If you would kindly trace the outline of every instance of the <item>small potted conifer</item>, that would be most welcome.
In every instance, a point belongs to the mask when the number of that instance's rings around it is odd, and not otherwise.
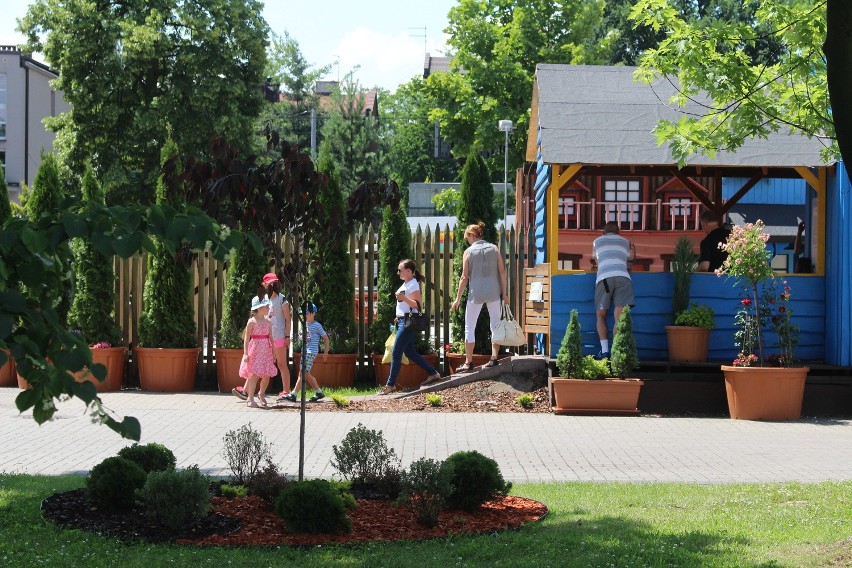
[[[691,280],[697,261],[697,256],[694,252],[692,243],[687,237],[680,237],[676,244],[672,264],[672,270],[674,277],[674,287],[672,301],[673,325],[666,326],[670,362],[706,362],[707,358],[710,332],[715,326],[714,313],[711,307],[689,302]]]

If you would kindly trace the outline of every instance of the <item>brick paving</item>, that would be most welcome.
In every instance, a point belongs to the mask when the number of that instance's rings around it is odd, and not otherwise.
[[[550,414],[426,413],[353,413],[308,411],[306,421],[305,476],[330,478],[335,472],[331,466],[332,447],[360,422],[371,429],[380,429],[405,466],[421,456],[442,459],[455,451],[475,449],[497,460],[505,477],[513,482],[604,481],[709,483],[852,480],[852,420],[806,418],[793,423],[736,421],[723,418],[597,417],[554,416]],[[299,416],[295,411],[249,410],[232,395],[214,393],[162,394],[128,391],[102,394],[104,403],[116,416],[134,415],[142,424],[142,443],[159,442],[173,450],[181,467],[196,464],[211,476],[229,474],[221,452],[224,433],[250,422],[272,443],[275,462],[287,473],[297,473]],[[63,402],[54,420],[39,427],[28,412],[20,415],[14,405],[17,388],[0,388],[0,472],[42,474],[84,474],[94,465],[129,443],[104,426],[93,424],[80,401]]]

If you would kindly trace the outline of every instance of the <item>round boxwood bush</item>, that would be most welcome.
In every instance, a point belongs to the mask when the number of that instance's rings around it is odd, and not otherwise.
[[[342,531],[347,533],[351,531],[351,521],[346,515],[346,504],[338,489],[326,480],[316,479],[293,483],[282,491],[276,501],[275,508],[276,512],[284,521],[289,532],[314,533],[334,533]]]
[[[450,508],[472,512],[477,510],[482,504],[499,496],[505,496],[511,488],[511,483],[505,482],[495,461],[475,451],[461,451],[451,455],[442,463],[442,468],[452,468],[452,481],[453,489],[446,501]]]
[[[116,511],[126,511],[132,509],[136,501],[136,491],[142,488],[146,481],[146,473],[137,463],[119,456],[114,456],[104,460],[91,469],[86,481],[89,498],[105,510]]]
[[[140,499],[144,505],[146,515],[168,529],[175,531],[191,526],[206,516],[209,510],[211,497],[208,488],[209,482],[200,472],[196,465],[181,471],[171,469],[151,472],[139,493]]]
[[[172,451],[160,444],[153,443],[143,445],[135,444],[124,448],[119,451],[118,455],[137,464],[147,473],[155,471],[164,471],[168,469],[174,469],[176,464],[176,459]]]

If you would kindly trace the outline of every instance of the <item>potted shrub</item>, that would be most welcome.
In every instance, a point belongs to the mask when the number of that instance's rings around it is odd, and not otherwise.
[[[638,364],[637,352],[632,332],[632,320],[629,307],[625,307],[616,326],[616,335],[611,349],[612,360],[596,360],[591,356],[583,357],[580,328],[577,311],[573,309],[556,361],[557,369],[561,376],[549,379],[555,402],[554,413],[559,414],[633,415],[638,414],[637,403],[643,380],[625,378]],[[606,378],[611,372],[619,378]]]
[[[310,299],[319,309],[318,319],[329,334],[330,344],[330,354],[324,362],[320,357],[315,362],[314,375],[323,379],[323,386],[350,387],[354,384],[357,373],[358,348],[355,331],[353,278],[347,238],[329,231],[320,231],[310,235],[309,246],[312,250],[313,261],[308,265],[308,275],[305,281],[305,297]],[[323,207],[320,213],[322,226],[339,225],[345,217],[344,201],[340,183],[340,177],[330,152],[329,144],[326,140],[321,146],[317,168],[327,176],[328,182],[320,188],[318,198]]]
[[[674,277],[674,286],[672,300],[673,325],[666,326],[670,362],[706,362],[709,340],[709,333],[715,326],[712,309],[708,307],[689,303],[691,280],[697,261],[697,256],[694,252],[692,243],[687,237],[680,237],[676,244],[672,264],[672,270]]]
[[[186,246],[179,248],[176,253],[170,250],[162,240],[154,239],[154,252],[148,255],[148,267],[143,293],[143,309],[139,323],[139,341],[134,353],[138,365],[140,385],[143,390],[166,392],[187,392],[193,389],[200,350],[197,346],[196,327],[191,293],[192,277],[188,267],[191,254]],[[177,192],[168,192],[162,174],[157,185],[157,204],[169,204],[179,209],[184,204]],[[162,150],[162,164],[177,154],[177,145],[169,139]]]
[[[239,376],[239,368],[243,353],[243,340],[242,336],[249,314],[249,301],[256,294],[263,275],[266,269],[266,261],[247,238],[232,257],[228,268],[223,296],[222,319],[217,333],[215,350],[217,383],[219,392],[228,393],[234,388],[243,385],[245,380]]]
[[[787,282],[776,277],[770,263],[771,253],[764,247],[769,238],[762,220],[734,228],[723,247],[728,256],[717,274],[730,276],[740,286],[743,295],[735,321],[738,328],[735,339],[739,352],[732,365],[721,365],[725,376],[726,393],[731,418],[757,420],[797,420],[800,416],[805,383],[809,367],[794,366],[794,351],[798,338],[798,326],[792,322],[791,290]],[[776,353],[766,354],[765,346],[770,337],[775,338]]]
[[[78,380],[90,380],[98,391],[113,391],[121,389],[125,369],[127,350],[123,343],[121,331],[114,317],[115,291],[115,276],[111,259],[98,251],[91,241],[86,239],[74,239],[71,244],[74,272],[76,276],[76,290],[68,317],[68,327],[79,332],[91,350],[93,363],[104,365],[107,369],[106,379],[102,382],[95,379],[87,369],[76,373]],[[105,205],[104,193],[91,168],[87,165],[82,182],[82,196],[84,205],[90,208],[96,205]]]

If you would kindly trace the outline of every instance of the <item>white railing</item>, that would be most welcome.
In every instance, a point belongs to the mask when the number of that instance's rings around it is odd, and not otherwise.
[[[559,229],[586,230],[600,230],[606,222],[613,221],[619,222],[623,230],[633,231],[662,230],[700,230],[699,218],[701,203],[693,201],[685,202],[665,202],[658,200],[651,202],[621,202],[591,200],[582,202],[562,201]]]

